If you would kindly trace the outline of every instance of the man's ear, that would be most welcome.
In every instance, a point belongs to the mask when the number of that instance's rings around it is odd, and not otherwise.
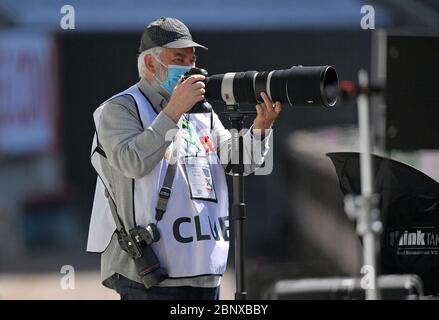
[[[157,73],[156,72],[155,67],[153,61],[154,58],[150,54],[149,56],[148,54],[144,56],[144,62],[147,70],[153,74]]]

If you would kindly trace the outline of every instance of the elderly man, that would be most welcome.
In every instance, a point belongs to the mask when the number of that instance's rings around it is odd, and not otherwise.
[[[193,75],[183,80],[181,76],[196,65],[195,48],[208,49],[194,41],[187,27],[180,21],[174,18],[161,18],[150,23],[142,34],[138,59],[139,82],[130,88],[110,98],[99,107],[94,114],[96,133],[92,150],[92,162],[99,176],[96,189],[88,243],[88,251],[101,253],[102,280],[104,285],[117,291],[123,299],[219,299],[220,279],[226,268],[229,244],[228,225],[228,194],[223,161],[218,161],[219,149],[226,150],[226,155],[231,151],[231,133],[224,128],[215,112],[191,113],[191,108],[204,99],[205,93],[204,75]],[[264,103],[256,106],[257,114],[251,131],[244,136],[245,150],[250,155],[251,144],[261,143],[262,154],[259,158],[254,156],[245,167],[246,174],[250,174],[261,165],[268,148],[268,139],[274,121],[281,110],[281,103],[274,104],[263,94]]]

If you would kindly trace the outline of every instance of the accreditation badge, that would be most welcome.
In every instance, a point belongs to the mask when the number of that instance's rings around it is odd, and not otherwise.
[[[217,202],[217,199],[214,184],[211,167],[209,160],[207,156],[189,156],[185,158],[184,166],[191,194],[191,199],[203,200],[208,201]]]

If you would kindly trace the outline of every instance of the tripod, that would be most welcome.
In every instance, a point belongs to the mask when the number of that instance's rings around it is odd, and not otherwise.
[[[255,115],[255,111],[241,111],[238,105],[226,105],[226,111],[221,113],[227,116],[232,126],[231,131],[232,139],[231,164],[233,180],[233,194],[232,217],[234,224],[235,248],[236,291],[235,294],[235,300],[247,300],[247,295],[245,281],[245,233],[244,222],[246,218],[246,206],[244,196],[244,189],[243,136],[239,134],[243,128],[243,122],[246,116]]]

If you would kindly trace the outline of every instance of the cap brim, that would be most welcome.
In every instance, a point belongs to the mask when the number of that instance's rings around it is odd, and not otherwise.
[[[166,44],[161,47],[168,48],[183,48],[198,47],[203,49],[208,50],[208,48],[197,43],[191,40],[184,39],[180,39]]]

